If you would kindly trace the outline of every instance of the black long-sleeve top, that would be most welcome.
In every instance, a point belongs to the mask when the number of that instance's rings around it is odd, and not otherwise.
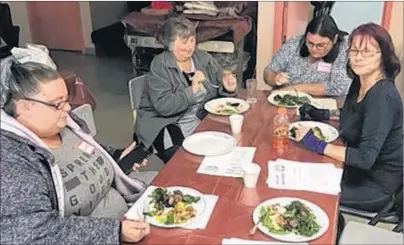
[[[355,178],[354,182],[359,183],[366,180],[375,182],[383,192],[390,194],[394,194],[403,182],[403,107],[402,100],[394,83],[387,79],[378,81],[367,93],[362,101],[357,102],[357,97],[359,92],[360,84],[359,79],[354,79],[351,86],[344,105],[341,111],[340,124],[340,129],[341,135],[347,146],[346,151],[345,170],[350,179]]]

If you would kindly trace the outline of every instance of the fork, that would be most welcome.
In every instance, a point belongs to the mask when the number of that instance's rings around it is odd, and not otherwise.
[[[205,82],[206,80],[208,84],[215,88],[219,88],[219,85],[213,84],[209,79],[205,77]]]
[[[295,92],[297,97],[298,95],[299,97],[298,92],[294,85],[291,83],[289,75],[287,73],[289,87],[291,87]]]

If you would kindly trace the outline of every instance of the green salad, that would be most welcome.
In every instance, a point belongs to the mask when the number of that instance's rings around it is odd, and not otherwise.
[[[283,106],[298,106],[302,105],[306,103],[310,104],[310,99],[306,96],[296,96],[288,94],[283,95],[285,96],[280,96],[279,94],[274,97],[274,101],[278,103],[278,105]]]
[[[278,204],[266,206],[262,207],[261,212],[260,220],[265,227],[268,228],[269,232],[277,234],[288,234],[293,233],[300,236],[309,237],[319,232],[320,226],[317,221],[317,219],[313,212],[305,205],[298,201],[294,201],[289,204],[290,205],[282,206]]]

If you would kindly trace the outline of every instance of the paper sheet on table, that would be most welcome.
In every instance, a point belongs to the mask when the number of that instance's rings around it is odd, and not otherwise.
[[[248,163],[252,163],[256,149],[255,147],[235,147],[230,153],[218,156],[206,157],[204,158],[197,171],[197,173],[210,175],[232,177],[242,177],[242,165]]]
[[[302,190],[323,193],[333,195],[337,195],[341,190],[340,186],[343,170],[336,167],[332,164],[300,162],[281,159],[268,162],[268,176],[267,183],[269,188],[292,190]]]
[[[226,238],[222,240],[222,245],[247,245],[245,244],[252,245],[276,245],[291,244],[291,243],[281,242],[263,241],[249,240],[236,238],[232,238],[228,239]],[[303,245],[308,243],[293,243],[295,245]]]

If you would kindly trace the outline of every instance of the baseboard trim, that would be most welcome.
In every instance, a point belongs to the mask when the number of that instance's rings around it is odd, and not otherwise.
[[[89,55],[96,55],[96,52],[95,47],[86,47],[83,52],[84,54]]]

